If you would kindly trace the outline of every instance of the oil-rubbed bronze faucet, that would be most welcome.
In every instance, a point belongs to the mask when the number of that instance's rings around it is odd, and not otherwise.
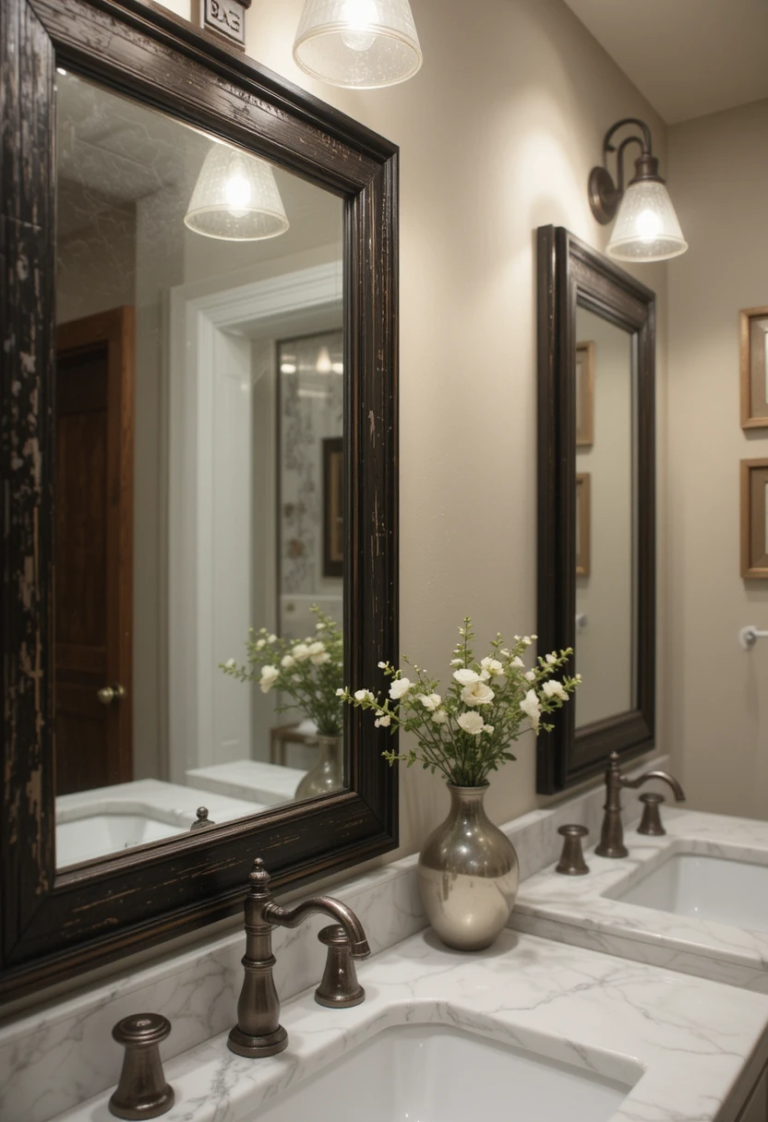
[[[271,1056],[285,1049],[288,1041],[287,1032],[279,1023],[280,1005],[273,979],[273,968],[276,961],[272,953],[271,937],[273,926],[297,927],[308,915],[319,913],[327,915],[343,928],[349,940],[349,949],[353,958],[365,958],[371,953],[362,925],[349,907],[330,897],[310,898],[292,909],[286,909],[275,903],[269,885],[271,879],[261,859],[255,859],[253,872],[249,874],[250,888],[245,904],[246,952],[242,962],[246,973],[238,1004],[238,1023],[229,1033],[228,1048],[237,1054],[251,1058]]]
[[[684,792],[676,779],[664,771],[652,770],[633,780],[626,778],[621,773],[618,754],[614,751],[609,758],[609,765],[605,772],[606,788],[606,802],[604,806],[605,813],[602,825],[600,843],[595,849],[595,855],[611,858],[620,858],[628,856],[628,850],[624,844],[620,794],[621,788],[636,789],[651,779],[658,779],[667,783],[671,788],[678,802],[685,801]]]

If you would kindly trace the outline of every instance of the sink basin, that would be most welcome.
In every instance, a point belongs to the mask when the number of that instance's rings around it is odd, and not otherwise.
[[[625,889],[620,885],[606,893],[607,897],[628,903],[685,916],[718,922],[753,930],[768,931],[768,867],[741,861],[691,854],[680,853],[672,855],[638,881]]]
[[[177,835],[185,831],[185,826],[171,824],[145,814],[108,812],[84,816],[73,820],[56,822],[56,844],[57,864],[59,868],[107,854],[115,853],[124,849]]]
[[[459,1122],[481,1117],[484,1122],[506,1122],[513,1117],[544,1122],[602,1122],[614,1114],[631,1088],[452,1027],[436,1025],[390,1027],[279,1098],[272,1106],[267,1102],[258,1112],[258,1122],[293,1122],[302,1118],[331,1119],[335,1122]]]

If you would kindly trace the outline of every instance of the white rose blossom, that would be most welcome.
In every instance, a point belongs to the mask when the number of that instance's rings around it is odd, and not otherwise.
[[[430,711],[434,711],[437,710],[441,703],[442,699],[440,694],[436,693],[432,693],[428,695],[420,695],[418,699],[425,708]]]
[[[564,702],[568,700],[568,695],[561,682],[553,679],[545,682],[542,686],[542,693],[549,699],[556,698]]]
[[[502,663],[496,659],[489,657],[481,659],[481,667],[485,670],[492,676],[498,676],[503,674],[504,667]]]
[[[464,664],[464,660],[460,658],[453,658],[450,663],[451,666],[462,667]]]
[[[293,655],[296,661],[304,661],[310,657],[310,650],[306,643],[298,643],[293,649]]]
[[[536,678],[536,674],[534,670],[530,670],[524,674],[524,678],[529,682],[533,682]]]
[[[397,700],[405,696],[412,687],[412,683],[407,677],[403,677],[392,682],[389,692],[390,699]]]
[[[435,711],[432,717],[432,722],[437,725],[445,725],[448,721],[448,714],[444,709],[440,709]]]
[[[374,727],[387,727],[391,724],[391,719],[390,715],[379,711],[374,722]]]
[[[528,690],[524,698],[520,703],[520,708],[529,718],[535,731],[539,727],[541,711],[540,702],[535,690]]]
[[[359,690],[355,691],[354,696],[357,701],[361,702],[374,700],[374,696],[372,692],[368,690],[364,689]]]
[[[296,660],[293,656],[289,655],[285,655],[281,660],[281,666],[287,669],[295,665]]]
[[[268,693],[274,685],[279,676],[279,671],[277,667],[270,665],[266,665],[261,669],[260,688],[263,693]]]
[[[224,665],[228,669],[233,669],[236,665],[236,659],[232,658],[227,659]]]
[[[476,712],[472,711],[458,716],[457,722],[463,731],[472,736],[479,736],[485,728],[485,723],[481,715]]]
[[[461,699],[466,705],[473,706],[490,704],[493,700],[495,696],[494,691],[483,682],[477,682],[473,684],[465,686],[461,693]]]

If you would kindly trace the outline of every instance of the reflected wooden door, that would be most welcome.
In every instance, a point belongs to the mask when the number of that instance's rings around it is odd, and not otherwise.
[[[57,331],[55,613],[56,703],[56,793],[60,795],[132,780],[132,597],[135,309],[123,307],[58,326]]]

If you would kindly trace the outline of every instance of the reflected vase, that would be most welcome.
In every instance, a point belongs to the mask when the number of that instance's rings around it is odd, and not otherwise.
[[[318,760],[300,781],[295,792],[295,799],[303,799],[325,795],[339,791],[344,787],[343,762],[343,736],[329,736],[317,735],[318,753]]]
[[[506,925],[517,894],[519,879],[517,855],[512,844],[503,832],[490,821],[483,805],[488,786],[461,787],[448,784],[451,800],[449,816],[428,838],[421,851],[418,864],[418,880],[421,899],[432,928],[447,946],[461,951],[476,951],[491,945]]]

